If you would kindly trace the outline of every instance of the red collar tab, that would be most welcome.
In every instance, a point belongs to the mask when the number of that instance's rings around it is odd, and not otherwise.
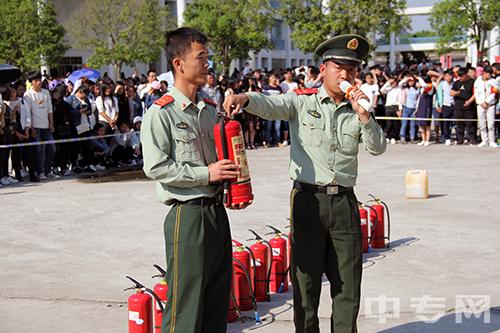
[[[296,89],[294,92],[298,95],[310,95],[319,93],[317,88],[307,88],[305,89]]]
[[[158,106],[163,107],[173,102],[174,100],[174,98],[170,95],[166,94],[154,102],[155,105],[160,105]]]

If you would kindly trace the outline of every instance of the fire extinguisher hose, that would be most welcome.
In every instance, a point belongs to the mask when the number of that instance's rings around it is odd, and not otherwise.
[[[220,133],[221,141],[223,156],[224,160],[229,158],[229,154],[227,146],[227,140],[225,130],[225,114],[221,113],[219,117],[220,127]],[[228,204],[229,181],[224,181],[223,184],[223,204],[226,205]]]
[[[256,300],[252,287],[250,274],[243,264],[239,259],[233,257],[232,260],[236,262],[244,272],[246,277],[246,279],[249,285],[249,289],[251,294],[252,303],[254,308],[254,314],[256,322],[256,323],[260,323],[261,321],[259,314],[258,315],[257,304]]]
[[[371,194],[367,194],[374,199],[368,201],[367,203],[374,202],[380,202],[385,208],[387,215],[387,227],[388,225],[387,231],[387,235],[388,245],[387,245],[389,248],[390,238],[390,214],[389,209],[387,204],[383,201]],[[384,237],[385,239],[385,236]]]

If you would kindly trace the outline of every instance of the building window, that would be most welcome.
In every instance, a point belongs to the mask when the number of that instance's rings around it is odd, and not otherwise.
[[[271,33],[271,40],[274,46],[274,49],[279,50],[284,50],[285,48],[285,41],[283,38],[283,21],[281,20],[277,20],[276,18],[274,25],[272,26]]]
[[[71,73],[76,70],[81,69],[83,65],[82,58],[83,57],[63,57],[60,62],[59,65],[59,73],[63,75],[67,73]]]

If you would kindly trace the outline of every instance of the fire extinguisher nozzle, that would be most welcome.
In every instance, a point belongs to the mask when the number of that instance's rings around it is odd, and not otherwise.
[[[261,321],[259,313],[256,311],[254,312],[255,316],[255,319],[257,323],[261,323]]]

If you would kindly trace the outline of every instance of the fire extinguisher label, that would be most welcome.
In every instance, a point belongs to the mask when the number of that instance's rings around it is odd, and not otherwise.
[[[255,259],[255,266],[258,267],[262,266],[261,260],[259,259]],[[253,267],[254,266],[253,259],[251,262],[251,266]]]
[[[361,219],[361,225],[367,225],[367,220],[365,219]]]
[[[158,303],[158,302],[155,301],[155,308],[157,311],[161,311],[161,309]],[[165,301],[161,301],[162,304],[165,309],[166,302]]]
[[[240,167],[238,176],[236,181],[240,182],[249,180],[250,176],[249,170],[248,161],[246,156],[245,145],[242,133],[240,131],[240,134],[231,138],[233,151],[234,153],[235,164]]]
[[[274,256],[280,256],[281,254],[280,248],[272,248],[273,257]]]
[[[139,316],[139,312],[131,311],[129,311],[129,319],[130,321],[134,321],[136,322],[140,319]]]

